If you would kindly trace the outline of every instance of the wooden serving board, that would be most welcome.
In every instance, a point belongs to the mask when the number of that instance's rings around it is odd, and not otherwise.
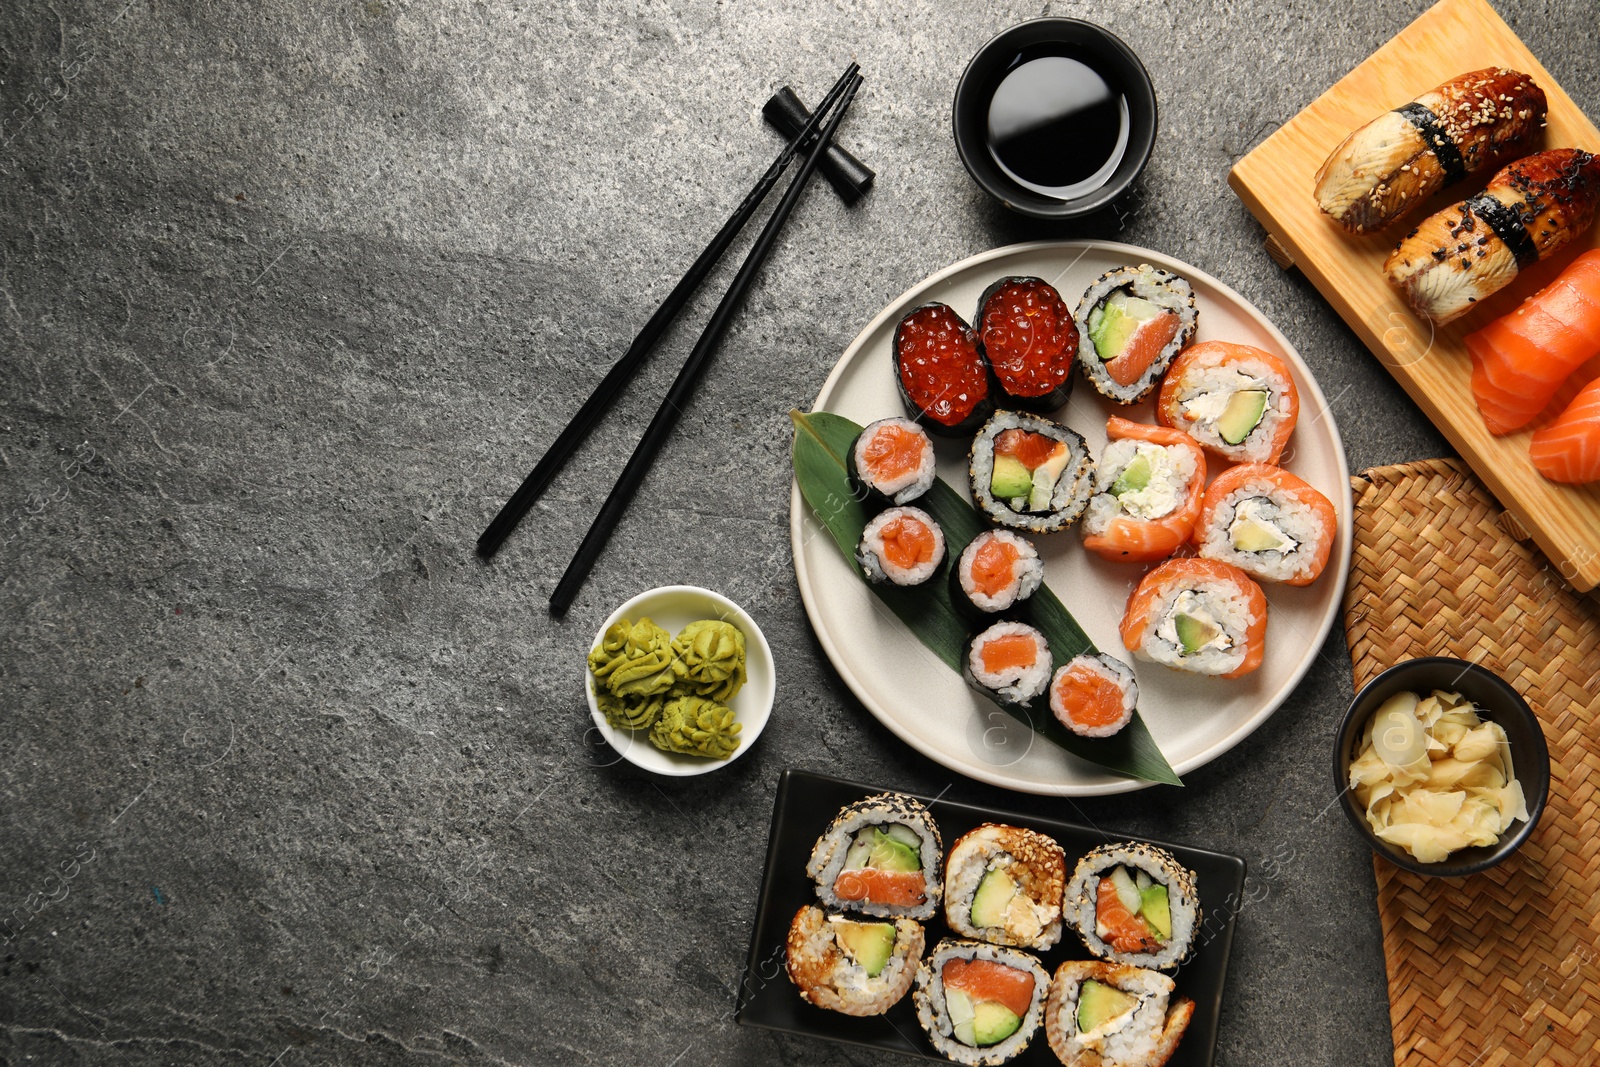
[[[1278,259],[1301,269],[1441,431],[1568,582],[1583,592],[1600,585],[1600,484],[1574,488],[1543,479],[1526,454],[1532,431],[1552,421],[1582,384],[1600,374],[1600,357],[1581,369],[1540,417],[1523,430],[1498,439],[1488,432],[1473,401],[1464,336],[1510,310],[1550,281],[1582,250],[1600,246],[1600,227],[1592,230],[1552,259],[1523,272],[1510,286],[1456,322],[1438,328],[1413,313],[1386,282],[1381,265],[1402,235],[1424,217],[1482,189],[1488,173],[1450,188],[1379,235],[1350,236],[1322,214],[1313,198],[1314,176],[1326,157],[1352,130],[1462,72],[1502,65],[1530,74],[1547,93],[1549,113],[1543,148],[1574,146],[1600,153],[1600,132],[1485,0],[1441,0],[1238,162],[1229,174],[1230,185],[1266,228]]]

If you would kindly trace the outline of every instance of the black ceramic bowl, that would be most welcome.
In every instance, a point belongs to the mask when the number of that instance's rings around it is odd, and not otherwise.
[[[1016,25],[990,40],[972,57],[957,86],[953,108],[954,140],[962,162],[977,183],[1006,206],[1027,216],[1044,219],[1064,219],[1085,215],[1107,206],[1136,180],[1149,159],[1158,128],[1156,96],[1148,73],[1134,52],[1114,34],[1089,22],[1067,18],[1042,18]],[[1024,61],[1044,55],[1062,55],[1090,66],[1126,100],[1129,114],[1128,139],[1119,163],[1102,185],[1069,198],[1045,194],[1023,184],[1001,166],[987,147],[990,103],[1005,77]]]
[[[1550,772],[1548,749],[1537,717],[1518,693],[1502,677],[1472,663],[1447,657],[1426,657],[1403,662],[1378,675],[1357,694],[1339,728],[1333,751],[1332,776],[1343,808],[1352,825],[1377,853],[1404,870],[1432,876],[1463,876],[1483,871],[1512,855],[1531,834],[1545,806],[1548,795]],[[1514,776],[1521,783],[1529,816],[1527,822],[1514,822],[1495,845],[1458,849],[1439,863],[1420,863],[1401,847],[1380,840],[1373,834],[1348,785],[1348,768],[1355,757],[1365,724],[1390,696],[1406,690],[1424,696],[1435,690],[1459,693],[1474,704],[1481,718],[1494,721],[1504,729],[1510,745]]]

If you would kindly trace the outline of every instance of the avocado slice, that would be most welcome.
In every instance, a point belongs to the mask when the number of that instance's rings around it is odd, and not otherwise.
[[[1250,517],[1241,517],[1233,523],[1230,529],[1231,543],[1235,549],[1245,552],[1258,552],[1282,550],[1291,545],[1292,541],[1284,536],[1274,527]]]
[[[876,977],[881,974],[892,954],[896,935],[895,926],[891,923],[872,923],[838,919],[833,921],[836,939],[850,957],[867,972],[868,977]]]
[[[1139,452],[1118,476],[1111,487],[1112,495],[1120,497],[1126,493],[1144,490],[1148,487],[1152,471],[1151,464],[1147,455]]]
[[[955,1037],[964,1044],[974,1047],[978,1044],[974,1031],[975,1009],[969,996],[963,991],[946,987],[945,991],[946,1009],[950,1017]]]
[[[917,871],[921,870],[921,861],[918,851],[875,828],[871,851],[867,860],[867,865],[881,870],[905,872]]]
[[[1221,633],[1221,629],[1214,624],[1184,613],[1176,613],[1173,618],[1175,630],[1185,655],[1197,653]]]
[[[992,869],[984,875],[973,898],[970,912],[972,925],[979,928],[1003,926],[1008,906],[1016,893],[1016,885],[1007,872],[1001,869]]]
[[[1130,340],[1144,322],[1161,314],[1163,310],[1152,302],[1133,296],[1122,290],[1116,290],[1090,315],[1090,336],[1100,360],[1109,361],[1122,354]]]
[[[1139,912],[1159,940],[1165,942],[1171,938],[1171,920],[1168,889],[1165,884],[1153,883],[1143,891]]]
[[[973,1034],[977,1046],[992,1045],[1004,1040],[1017,1031],[1021,1024],[1021,1018],[1000,1003],[988,1001],[983,1001],[974,1005]]]
[[[995,455],[991,476],[990,489],[993,497],[1005,499],[1028,495],[1031,491],[1033,483],[1033,474],[1020,460],[1013,456]]]
[[[1236,445],[1241,444],[1261,422],[1269,394],[1262,390],[1240,390],[1231,396],[1226,407],[1215,423],[1216,430],[1227,444]]]
[[[1080,984],[1077,1014],[1077,1023],[1080,1034],[1098,1029],[1117,1017],[1130,1011],[1137,1002],[1135,997],[1121,990],[1092,979],[1086,979]]]

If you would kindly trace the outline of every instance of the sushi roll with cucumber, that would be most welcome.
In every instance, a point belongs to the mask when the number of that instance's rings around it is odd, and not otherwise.
[[[1230,563],[1209,559],[1181,558],[1164,562],[1145,575],[1129,599],[1120,630],[1125,647],[1140,658],[1178,670],[1230,678],[1238,678],[1257,669],[1264,658],[1267,623],[1267,602],[1261,587],[1246,573]]]
[[[1021,950],[966,940],[942,939],[919,968],[913,997],[920,1025],[939,1053],[958,1063],[988,1067],[1004,1063],[1025,1050],[1041,1022],[1049,987],[1049,974],[1037,959]]]
[[[1065,855],[1060,845],[1049,836],[1024,828],[988,822],[960,837],[949,850],[946,871],[945,913],[948,924],[957,934],[993,943],[1043,950],[1053,947],[1062,935],[1061,905],[1066,881]]]
[[[926,432],[913,419],[889,418],[876,421],[864,427],[849,449],[847,467],[851,489],[858,499],[882,506],[905,505],[925,494],[935,479],[935,455],[932,443]]]
[[[1047,640],[1041,631],[1031,625],[1014,621],[1001,621],[970,637],[962,659],[964,677],[971,686],[999,704],[1026,705],[1045,692],[1051,677],[1052,660]]]
[[[942,839],[929,811],[918,800],[902,794],[884,793],[851,804],[842,809],[813,848],[806,870],[824,907],[831,911],[853,911],[879,917],[926,919],[934,915],[942,897]]]
[[[1065,920],[1074,926],[1092,955],[1121,964],[1163,970],[1176,969],[1191,953],[1201,918],[1196,876],[1166,850],[1144,843],[1117,843],[1096,847],[1079,861],[1065,893]]]
[[[1163,425],[1187,432],[1210,453],[1225,461],[1277,463],[1294,429],[1299,413],[1299,396],[1287,364],[1273,354],[1252,346],[1209,340],[1192,346],[1177,357],[1162,384],[1157,404],[1157,418]]]
[[[1080,334],[1078,362],[1090,384],[1105,397],[1124,405],[1136,404],[1153,392],[1180,350],[1191,341],[1196,331],[1198,314],[1192,285],[1182,277],[1148,265],[1115,269],[1101,276],[1086,292],[1077,309],[1076,320]]]
[[[1028,599],[1042,584],[1043,564],[1033,546],[1025,538],[1006,530],[989,530],[981,533],[966,545],[952,569],[950,579],[952,604],[970,617],[980,619],[1011,610]]]
[[[882,512],[867,523],[857,548],[856,559],[868,583],[913,586],[926,582],[938,569],[945,558],[945,537],[937,522],[926,511],[913,507],[895,507]]]
[[[959,437],[972,433],[995,410],[990,373],[976,333],[948,304],[932,303],[913,309],[898,323],[893,338],[892,351],[898,388],[910,416],[936,435]]]
[[[1070,960],[1062,964],[1055,973],[1043,1018],[1050,1048],[1065,1067],[1161,1067],[1171,1058],[1194,1014],[1195,1003],[1186,997],[1173,997],[1174,980],[1153,970],[1106,962]]]
[[[996,526],[1036,533],[1047,533],[1066,528],[1081,515],[1093,490],[1094,463],[1084,438],[1076,432],[1044,418],[1002,410],[988,420],[972,442],[969,458],[970,486],[979,509]]]
[[[1232,564],[1259,580],[1303,587],[1319,578],[1331,554],[1337,526],[1336,511],[1327,497],[1292,473],[1267,463],[1237,465],[1217,477],[1208,489],[1193,538],[1202,557]]]
[[[1081,529],[1085,548],[1112,562],[1149,562],[1169,557],[1190,538],[1205,495],[1206,465],[1204,453],[1194,439],[1175,429],[1140,424],[1112,415],[1106,424],[1109,441],[1096,467],[1098,491],[1088,504]]]
[[[831,915],[813,904],[799,908],[786,939],[786,971],[803,999],[818,1007],[854,1016],[881,1015],[905,996],[914,980],[925,943],[923,927],[910,918],[877,921],[854,919],[841,915]]]
[[[1071,312],[1055,288],[1038,277],[1006,277],[992,284],[979,298],[977,328],[983,352],[999,388],[1001,403],[1010,408],[1042,414],[1057,410],[1069,401],[1074,380],[1073,369],[1080,334]]]
[[[1051,712],[1067,729],[1080,736],[1090,738],[1110,737],[1121,731],[1131,720],[1137,707],[1138,687],[1132,667],[1113,657],[1102,653],[1089,653],[1075,657],[1055,673],[1049,686]]]

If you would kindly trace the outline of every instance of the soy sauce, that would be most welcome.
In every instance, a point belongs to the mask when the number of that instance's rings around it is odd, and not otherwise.
[[[1111,77],[1095,66],[1093,57],[1082,51],[1059,45],[1021,52],[998,81],[989,104],[985,138],[989,154],[1008,177],[1035,192],[1065,201],[1091,193],[1109,182],[1125,155],[1130,137],[1130,113],[1127,98]]]

